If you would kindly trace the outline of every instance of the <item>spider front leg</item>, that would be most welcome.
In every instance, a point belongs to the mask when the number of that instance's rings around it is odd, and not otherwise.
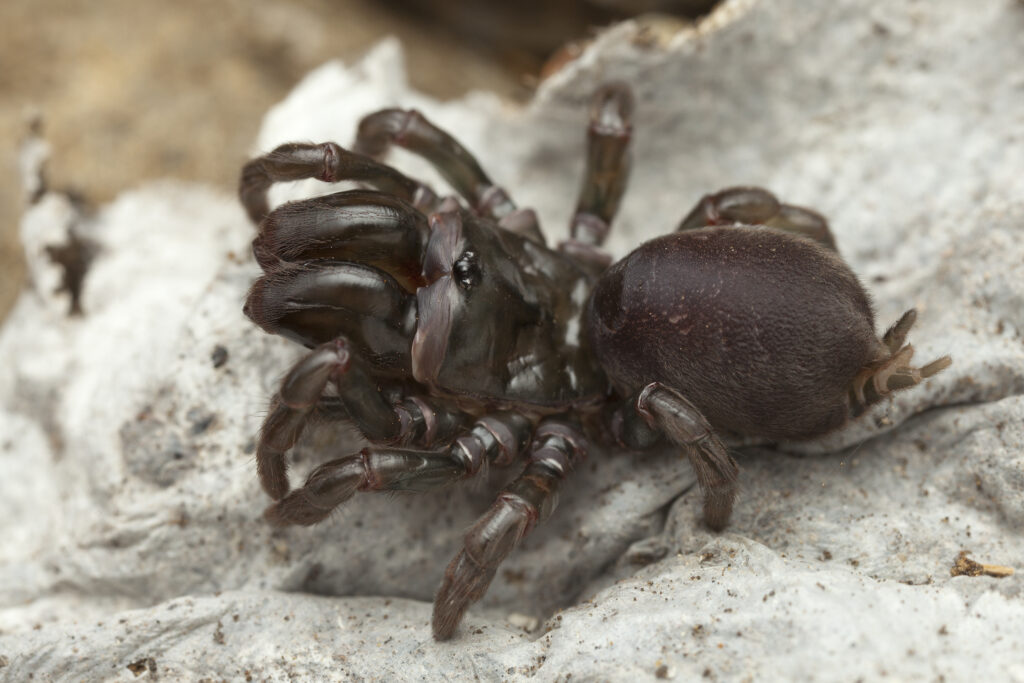
[[[346,180],[351,180],[366,183],[386,193],[398,196],[424,211],[433,211],[439,202],[437,196],[428,186],[405,176],[394,169],[365,156],[347,151],[334,142],[317,144],[301,143],[287,143],[262,156],[250,160],[243,168],[239,183],[239,198],[253,223],[259,223],[268,213],[267,191],[274,183],[314,178],[330,183]]]
[[[446,640],[452,636],[469,605],[478,600],[484,595],[501,563],[538,522],[546,520],[556,507],[558,490],[562,481],[585,454],[585,440],[574,426],[560,421],[548,421],[539,426],[533,436],[526,467],[522,474],[503,491],[492,506],[474,525],[465,536],[464,546],[448,566],[434,602],[433,631],[435,639]]]
[[[284,204],[273,211],[260,223],[260,231],[253,243],[253,250],[258,262],[268,273],[283,261],[294,263],[313,260],[351,261],[381,269],[400,281],[407,290],[412,291],[421,284],[421,262],[429,231],[426,217],[412,205],[397,197],[370,190],[353,190]]]
[[[515,412],[500,412],[480,418],[445,450],[430,451],[377,447],[366,448],[358,454],[327,462],[312,472],[304,485],[270,506],[264,515],[275,525],[310,525],[322,520],[335,508],[349,499],[357,492],[400,491],[426,492],[475,475],[489,465],[503,466],[515,461],[527,445],[532,429],[531,421]],[[435,433],[432,440],[437,441],[441,435]],[[450,437],[450,433],[445,433],[444,440]]]
[[[380,159],[393,144],[406,149],[428,160],[457,192],[468,201],[475,212],[496,221],[504,228],[522,235],[540,244],[544,244],[544,237],[540,230],[536,215],[531,209],[518,209],[506,191],[491,180],[471,153],[452,136],[429,121],[419,111],[394,108],[377,111],[363,118],[359,124],[353,148],[356,152]]]
[[[713,195],[706,195],[681,222],[676,230],[681,231],[711,226],[740,224],[751,225],[762,225],[811,238],[827,248],[836,251],[836,244],[826,219],[817,212],[801,207],[780,203],[772,193],[758,187],[737,187],[723,190]]]
[[[309,348],[343,336],[355,345],[357,351],[373,364],[377,373],[407,376],[411,374],[410,346],[416,327],[417,306],[415,297],[402,287],[394,277],[374,267],[345,262],[313,261],[299,264],[282,264],[270,270],[252,286],[243,310],[246,315],[267,332],[282,335]]]
[[[289,491],[285,455],[297,442],[329,384],[334,384],[346,415],[367,439],[375,443],[417,442],[426,445],[451,438],[462,427],[464,415],[459,410],[411,396],[395,406],[389,403],[381,393],[377,383],[345,338],[338,338],[315,349],[296,364],[285,377],[278,392],[272,398],[269,412],[262,426],[256,451],[257,469],[263,489],[274,499],[282,499]]]
[[[653,382],[644,387],[640,392],[623,404],[613,419],[613,430],[621,443],[630,448],[648,448],[665,436],[674,444],[682,447],[689,458],[704,498],[704,519],[709,528],[718,531],[726,526],[730,518],[737,490],[738,467],[699,409],[677,392],[657,382]]]

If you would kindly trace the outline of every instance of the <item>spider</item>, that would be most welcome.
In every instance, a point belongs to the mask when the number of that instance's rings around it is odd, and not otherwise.
[[[794,441],[834,431],[895,391],[907,388],[951,365],[948,355],[918,368],[911,366],[912,346],[903,344],[917,314],[911,308],[879,338],[868,294],[838,253],[826,219],[814,211],[780,202],[766,190],[741,186],[705,196],[673,232],[643,244],[616,264],[601,248],[629,178],[633,97],[627,85],[609,82],[596,91],[590,108],[585,173],[567,241],[548,246],[533,211],[519,208],[457,141],[414,110],[384,109],[361,120],[352,152],[334,143],[286,144],[244,165],[239,197],[258,230],[252,249],[264,273],[249,291],[244,311],[257,325],[312,349],[284,377],[259,434],[256,461],[261,485],[274,501],[264,515],[275,525],[314,525],[359,491],[431,491],[496,467],[522,463],[523,469],[465,535],[464,545],[448,566],[434,603],[433,634],[439,640],[451,638],[469,605],[484,595],[500,564],[528,532],[554,512],[559,489],[594,441],[642,450],[667,441],[687,454],[703,494],[704,521],[713,531],[726,527],[736,496],[738,468],[718,434]],[[372,445],[317,467],[300,488],[290,490],[285,457],[311,418],[322,414],[350,420]],[[395,145],[427,158],[463,199],[444,197],[378,160]],[[308,178],[355,181],[363,188],[287,203],[270,212],[266,194],[272,183]]]

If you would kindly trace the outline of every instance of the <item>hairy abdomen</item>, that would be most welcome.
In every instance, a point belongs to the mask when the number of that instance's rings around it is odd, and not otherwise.
[[[716,427],[736,433],[778,439],[807,437],[841,427],[848,415],[848,390],[855,375],[868,363],[883,355],[868,296],[848,266],[835,254],[805,239],[768,229],[737,227],[716,227],[671,234],[645,243],[607,271],[593,291],[588,307],[587,328],[594,350],[613,383],[623,391],[633,391],[652,381],[660,381],[687,395]]]

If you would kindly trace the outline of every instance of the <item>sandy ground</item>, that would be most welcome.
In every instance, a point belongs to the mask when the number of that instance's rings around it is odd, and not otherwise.
[[[83,4],[69,0],[6,0],[0,4],[0,320],[5,316],[24,279],[24,266],[16,233],[23,202],[17,171],[17,149],[31,111],[44,115],[46,136],[55,148],[49,174],[54,185],[74,189],[93,202],[102,202],[149,179],[169,176],[208,183],[231,191],[264,112],[312,68],[332,58],[354,59],[385,35],[397,35],[406,47],[413,86],[439,97],[454,97],[470,89],[485,87],[516,98],[528,93],[519,75],[526,65],[471,50],[464,41],[438,28],[425,29],[412,18],[360,0],[225,0],[215,3],[187,0],[172,3],[117,0]]]

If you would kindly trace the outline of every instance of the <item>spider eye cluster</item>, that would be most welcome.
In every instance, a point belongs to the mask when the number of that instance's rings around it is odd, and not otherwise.
[[[464,289],[470,289],[478,285],[482,278],[482,272],[475,252],[467,249],[454,264],[452,270],[454,279],[460,288]]]

